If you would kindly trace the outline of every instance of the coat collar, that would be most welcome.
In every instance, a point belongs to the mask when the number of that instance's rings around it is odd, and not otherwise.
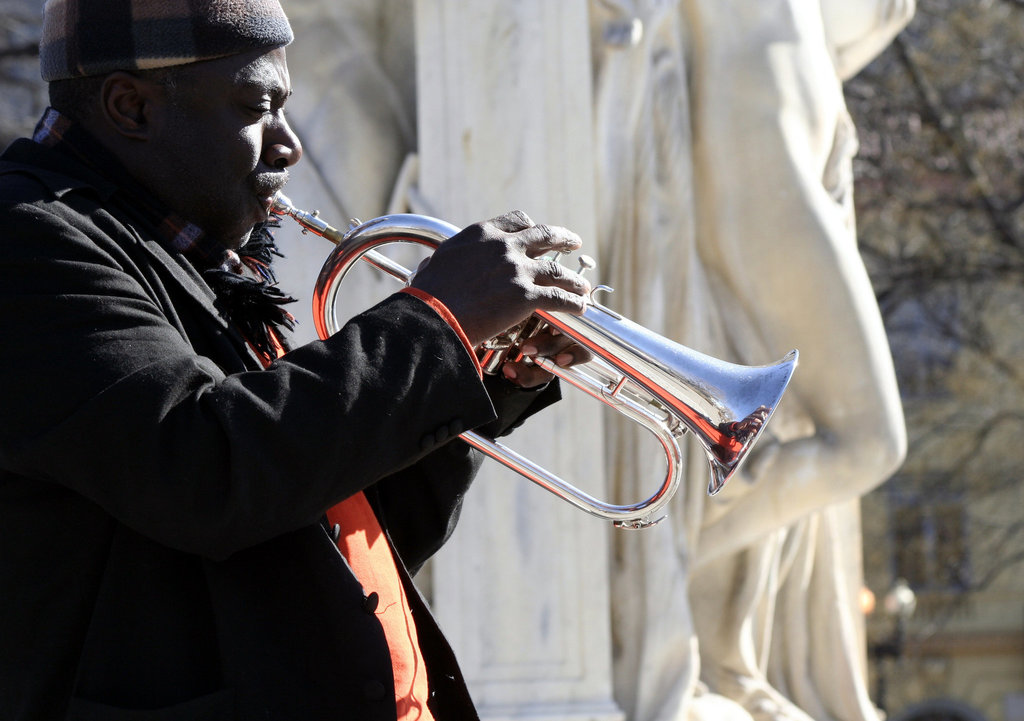
[[[293,328],[294,318],[282,306],[295,300],[278,290],[270,262],[277,252],[270,231],[265,227],[256,228],[249,244],[240,252],[229,250],[194,224],[179,216],[143,187],[114,154],[108,152],[85,127],[53,108],[48,108],[36,126],[31,142],[44,152],[32,152],[22,144],[11,157],[16,160],[20,154],[47,157],[45,184],[56,199],[75,189],[94,192],[99,195],[100,206],[111,210],[120,209],[130,221],[127,226],[142,246],[150,238],[157,244],[147,246],[151,255],[157,255],[166,268],[168,259],[191,276],[203,275],[194,279],[223,327],[227,324],[266,365],[288,347],[282,331]],[[61,173],[49,174],[55,164]],[[160,245],[166,253],[155,252]]]
[[[261,367],[259,359],[234,327],[226,321],[215,305],[216,295],[191,263],[179,252],[168,248],[152,233],[147,231],[151,225],[146,216],[119,198],[120,186],[68,154],[41,145],[25,137],[14,141],[0,156],[0,175],[22,175],[32,178],[49,193],[50,198],[70,202],[74,194],[90,197],[100,207],[117,208],[117,221],[124,231],[117,242],[122,243],[130,242],[158,271],[163,278],[169,279],[179,286],[183,293],[218,330],[232,339],[246,366],[253,369]]]
[[[27,138],[16,139],[4,152],[0,166],[0,175],[19,173],[36,178],[49,192],[54,199],[60,199],[70,192],[81,190],[91,192],[101,201],[108,202],[117,190],[117,185],[84,165],[55,152],[40,152],[39,145]]]

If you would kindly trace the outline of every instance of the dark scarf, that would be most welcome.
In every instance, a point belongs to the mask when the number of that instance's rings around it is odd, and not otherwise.
[[[155,228],[158,241],[170,252],[182,254],[201,274],[216,296],[215,305],[219,312],[237,331],[265,364],[289,349],[282,329],[293,330],[295,318],[282,307],[296,300],[278,290],[276,277],[271,266],[274,256],[282,257],[275,244],[271,229],[278,226],[277,220],[269,220],[256,226],[246,244],[237,251],[227,249],[204,233],[202,229],[168,210],[156,199],[141,188],[124,167],[83,128],[52,108],[48,108],[39,122],[32,138],[36,142],[69,154],[115,184],[123,201]]]
[[[271,265],[274,256],[283,257],[276,246],[271,230],[280,224],[275,220],[268,220],[254,228],[247,243],[236,252],[225,250],[226,261],[221,266],[208,268],[202,271],[204,279],[216,295],[215,305],[225,319],[236,328],[265,364],[291,348],[281,329],[294,330],[295,317],[283,308],[285,304],[296,302],[295,298],[284,294],[277,286],[277,280]]]

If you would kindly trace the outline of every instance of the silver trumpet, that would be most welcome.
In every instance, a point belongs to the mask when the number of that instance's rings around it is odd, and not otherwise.
[[[707,494],[715,495],[736,472],[764,430],[787,387],[797,363],[798,352],[792,349],[779,363],[763,366],[737,365],[707,356],[649,331],[593,300],[595,292],[612,290],[606,286],[594,287],[585,311],[581,316],[564,313],[537,311],[530,319],[481,345],[477,351],[485,371],[493,373],[527,336],[546,326],[556,328],[590,351],[594,360],[565,369],[542,357],[533,362],[645,427],[662,443],[667,463],[665,478],[656,492],[645,500],[624,506],[603,502],[557,477],[506,446],[471,431],[460,434],[464,441],[583,511],[614,522],[618,528],[643,528],[661,521],[660,513],[679,487],[684,464],[678,439],[690,430],[704,451],[711,468]],[[314,290],[313,313],[318,336],[324,340],[340,328],[335,309],[338,291],[346,274],[360,258],[407,285],[413,273],[375,250],[375,246],[396,242],[416,243],[432,250],[460,229],[436,218],[410,214],[389,215],[358,224],[342,233],[312,213],[295,208],[285,195],[277,195],[272,213],[293,218],[302,228],[337,244],[322,267]]]

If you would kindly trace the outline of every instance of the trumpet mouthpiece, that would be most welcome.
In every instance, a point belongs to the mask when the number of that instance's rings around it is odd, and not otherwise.
[[[270,211],[278,215],[288,215],[294,207],[289,198],[279,191],[275,194]]]

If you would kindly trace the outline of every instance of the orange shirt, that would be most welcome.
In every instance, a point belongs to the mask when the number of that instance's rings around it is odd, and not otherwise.
[[[367,594],[374,593],[378,595],[378,604],[374,612],[383,627],[390,651],[395,682],[395,693],[398,721],[432,721],[433,717],[426,703],[429,696],[426,668],[420,648],[415,624],[389,544],[364,494],[360,492],[331,508],[327,514],[330,523],[339,525],[341,529],[338,545]]]
[[[360,492],[329,509],[327,515],[329,522],[340,527],[338,546],[366,592],[377,594],[378,602],[374,612],[382,625],[390,651],[395,683],[395,693],[398,721],[434,721],[427,704],[429,693],[427,673],[410,607],[389,544],[364,494]],[[406,288],[402,291],[428,304],[453,328],[474,361],[478,374],[482,375],[482,370],[471,345],[455,318],[443,304],[428,294],[415,288]]]

